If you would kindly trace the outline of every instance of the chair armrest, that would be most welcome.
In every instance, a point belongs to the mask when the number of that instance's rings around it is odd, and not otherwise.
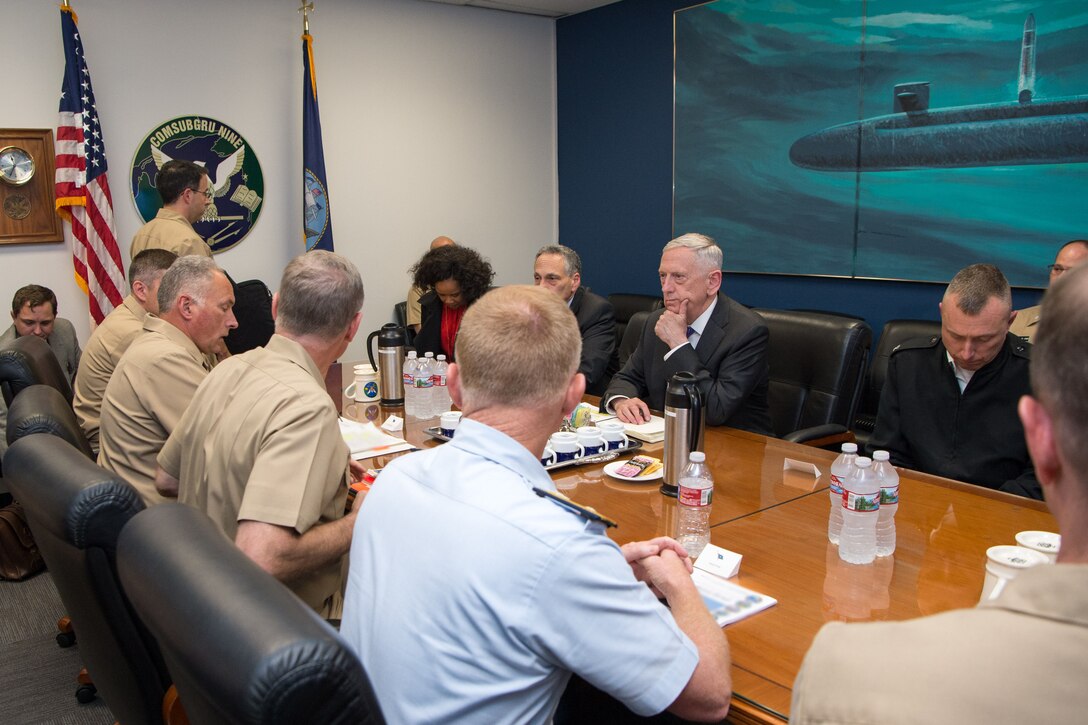
[[[797,430],[782,437],[783,439],[792,442],[823,448],[831,446],[837,446],[845,442],[857,442],[854,433],[843,426],[838,424],[826,424]]]

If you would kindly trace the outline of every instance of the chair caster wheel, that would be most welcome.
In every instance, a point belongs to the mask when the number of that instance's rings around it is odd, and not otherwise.
[[[93,685],[82,685],[76,689],[76,695],[77,701],[81,704],[88,704],[96,699],[97,688]]]
[[[56,635],[55,639],[59,647],[64,648],[68,648],[74,645],[76,641],[76,637],[74,632],[61,632]]]

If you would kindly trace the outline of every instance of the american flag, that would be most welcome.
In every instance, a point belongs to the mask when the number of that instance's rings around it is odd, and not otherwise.
[[[112,200],[108,182],[104,144],[89,73],[74,11],[69,7],[61,7],[62,40],[65,52],[65,70],[61,91],[55,148],[56,154],[55,192],[57,213],[71,223],[65,234],[73,251],[73,261],[77,282],[87,294],[90,314],[96,325],[114,308],[121,303],[125,284],[123,265],[114,226]]]

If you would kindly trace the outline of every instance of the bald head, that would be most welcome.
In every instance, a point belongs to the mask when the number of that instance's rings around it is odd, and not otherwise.
[[[1050,265],[1050,282],[1051,286],[1064,273],[1088,260],[1088,240],[1073,240],[1062,246],[1055,259],[1054,264]]]
[[[430,245],[430,249],[435,249],[446,246],[450,246],[455,244],[454,240],[446,236],[439,236],[432,240]]]

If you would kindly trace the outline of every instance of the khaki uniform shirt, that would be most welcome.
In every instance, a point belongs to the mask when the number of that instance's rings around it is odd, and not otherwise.
[[[142,331],[147,312],[131,294],[124,298],[122,304],[113,310],[93,332],[82,355],[81,362],[74,383],[74,395],[73,406],[79,424],[95,452],[99,451],[99,430],[102,401],[108,382],[121,357],[135,339]]]
[[[212,253],[208,244],[203,240],[184,216],[168,208],[161,208],[154,219],[146,223],[134,236],[130,249],[130,260],[146,249],[156,248],[171,251],[179,256],[192,255],[211,257]]]
[[[289,528],[303,534],[314,526],[340,519],[345,512],[348,448],[342,439],[335,407],[324,386],[324,378],[303,346],[277,333],[264,348],[258,348],[222,361],[201,387],[179,425],[158,457],[159,466],[179,481],[179,501],[204,511],[232,541],[236,536],[239,520],[251,520]],[[329,613],[333,599],[338,600],[342,588],[340,562],[334,562],[287,585],[305,602],[321,614]]]
[[[1026,308],[1018,311],[1017,316],[1010,327],[1010,332],[1032,344],[1041,316],[1041,306]]]
[[[410,326],[414,325],[418,326],[422,324],[420,298],[426,292],[412,285],[408,293],[406,301],[406,324]]]
[[[794,683],[790,723],[810,725],[829,723],[937,723],[1082,723],[1088,710],[1088,689],[1085,685],[1085,653],[1088,649],[1088,564],[1042,565],[1024,572],[995,600],[977,606],[904,622],[826,625],[818,633]]]
[[[101,410],[98,464],[124,478],[138,490],[147,505],[152,505],[169,500],[159,495],[154,485],[157,455],[182,416],[208,371],[204,356],[189,337],[173,325],[152,315],[148,315],[143,326],[144,333],[137,338],[121,358],[106,388]]]

